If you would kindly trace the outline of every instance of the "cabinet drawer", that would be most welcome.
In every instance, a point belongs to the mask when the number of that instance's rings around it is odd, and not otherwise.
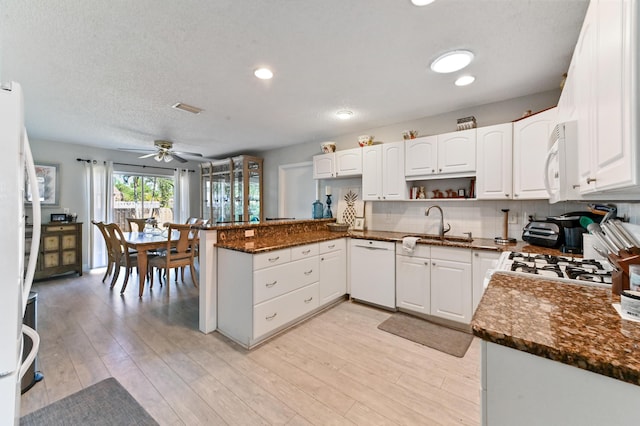
[[[445,260],[461,262],[466,263],[471,263],[472,258],[471,249],[456,248],[436,247],[431,247],[431,259],[441,259]]]
[[[76,262],[76,252],[73,250],[69,251],[63,251],[62,254],[62,265],[74,265]]]
[[[430,258],[432,253],[431,249],[432,249],[430,245],[424,244],[416,244],[412,253],[410,253],[403,249],[403,246],[401,242],[396,244],[396,254],[409,257]]]
[[[64,250],[71,249],[75,249],[76,247],[76,236],[74,235],[63,235],[62,238],[62,249]]]
[[[44,254],[43,259],[43,267],[46,268],[50,268],[59,266],[59,254],[60,253],[57,252],[53,253],[48,253]]]
[[[256,270],[261,269],[267,267],[274,266],[289,262],[291,259],[291,253],[289,248],[285,249],[272,251],[256,254],[253,257],[253,269]]]
[[[318,268],[318,257],[308,258],[286,264],[264,269],[254,272],[254,296],[253,300],[255,304],[265,301],[289,292],[296,289],[318,281],[319,277]]]
[[[67,232],[72,231],[72,232],[76,230],[76,226],[74,225],[56,225],[52,226],[46,226],[44,230],[44,232]]]
[[[334,239],[336,240],[325,241],[319,243],[319,253],[321,254],[328,253],[333,251],[346,250],[346,244],[345,239]]]
[[[319,245],[316,243],[312,244],[309,244],[301,246],[293,247],[291,249],[291,260],[298,260],[318,255],[319,251]]]
[[[42,244],[44,252],[45,251],[58,251],[60,247],[59,245],[59,241],[60,241],[58,236],[45,236],[43,239],[43,244]]]
[[[318,287],[318,283],[314,283],[307,286],[254,306],[253,311],[253,337],[256,339],[310,312],[319,306],[318,301],[319,296]]]

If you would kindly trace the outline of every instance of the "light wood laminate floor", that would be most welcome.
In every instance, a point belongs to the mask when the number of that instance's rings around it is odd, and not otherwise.
[[[22,416],[110,376],[115,377],[160,424],[257,425],[283,424],[292,425],[358,424],[363,425],[476,425],[480,423],[480,342],[475,338],[464,358],[457,358],[378,330],[377,325],[389,317],[390,313],[357,303],[343,302],[251,351],[247,351],[217,333],[205,335],[198,331],[198,292],[189,281],[162,287],[156,282],[152,290],[146,289],[142,299],[137,298],[137,276],[133,276],[124,296],[119,295],[119,282],[113,292],[101,281],[102,271],[78,277],[57,279],[34,284],[38,295],[38,330],[42,339],[38,366],[45,378],[22,396]]]

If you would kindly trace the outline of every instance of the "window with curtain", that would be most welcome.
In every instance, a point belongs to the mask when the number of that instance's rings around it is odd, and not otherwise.
[[[173,222],[177,220],[175,212],[175,199],[176,183],[173,176],[135,174],[128,172],[113,172],[113,220],[124,230],[128,230],[127,218],[153,218],[160,224],[167,222]]]

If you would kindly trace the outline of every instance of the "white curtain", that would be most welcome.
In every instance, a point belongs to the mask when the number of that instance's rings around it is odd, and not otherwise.
[[[189,171],[186,169],[175,169],[174,174],[175,189],[174,192],[174,223],[185,223],[187,219],[191,216],[190,210],[189,187]]]
[[[95,160],[85,163],[85,173],[89,195],[86,198],[89,204],[88,209],[90,220],[101,221],[108,223],[112,222],[112,217],[113,189],[112,185],[113,175],[113,162],[109,161],[102,163]],[[89,240],[89,265],[90,269],[106,266],[107,260],[106,246],[102,235],[96,226],[90,225]]]

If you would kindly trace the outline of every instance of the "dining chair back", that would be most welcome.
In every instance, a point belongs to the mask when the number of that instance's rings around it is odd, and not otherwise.
[[[106,223],[93,220],[90,222],[97,227],[101,233],[105,243],[107,252],[107,269],[103,277],[102,282],[104,283],[107,277],[112,273],[116,263],[116,259],[114,258],[114,254],[111,245],[111,238],[106,228]]]
[[[136,225],[137,232],[143,232],[145,226],[147,222],[147,219],[143,218],[133,218],[127,217],[126,219],[129,227],[129,231],[131,232],[135,232],[132,225]]]
[[[110,287],[113,288],[118,278],[121,267],[125,267],[125,278],[120,293],[124,293],[128,282],[129,277],[134,267],[137,267],[137,253],[129,248],[123,233],[117,223],[112,223],[105,226],[106,230],[110,237],[111,245],[112,255],[115,260],[115,273]]]
[[[196,239],[192,233],[193,229],[192,225],[186,224],[169,224],[168,229],[168,239],[166,249],[162,255],[150,259],[149,264],[150,268],[154,267],[158,269],[158,276],[161,283],[162,277],[161,270],[166,270],[167,284],[170,278],[170,269],[176,269],[176,283],[177,281],[177,268],[190,267],[191,279],[195,286],[198,286],[194,260],[195,246]],[[151,277],[151,285],[153,285],[153,273],[150,273]],[[184,269],[182,269],[182,280],[184,283]],[[177,234],[177,239],[173,238],[174,234]]]

